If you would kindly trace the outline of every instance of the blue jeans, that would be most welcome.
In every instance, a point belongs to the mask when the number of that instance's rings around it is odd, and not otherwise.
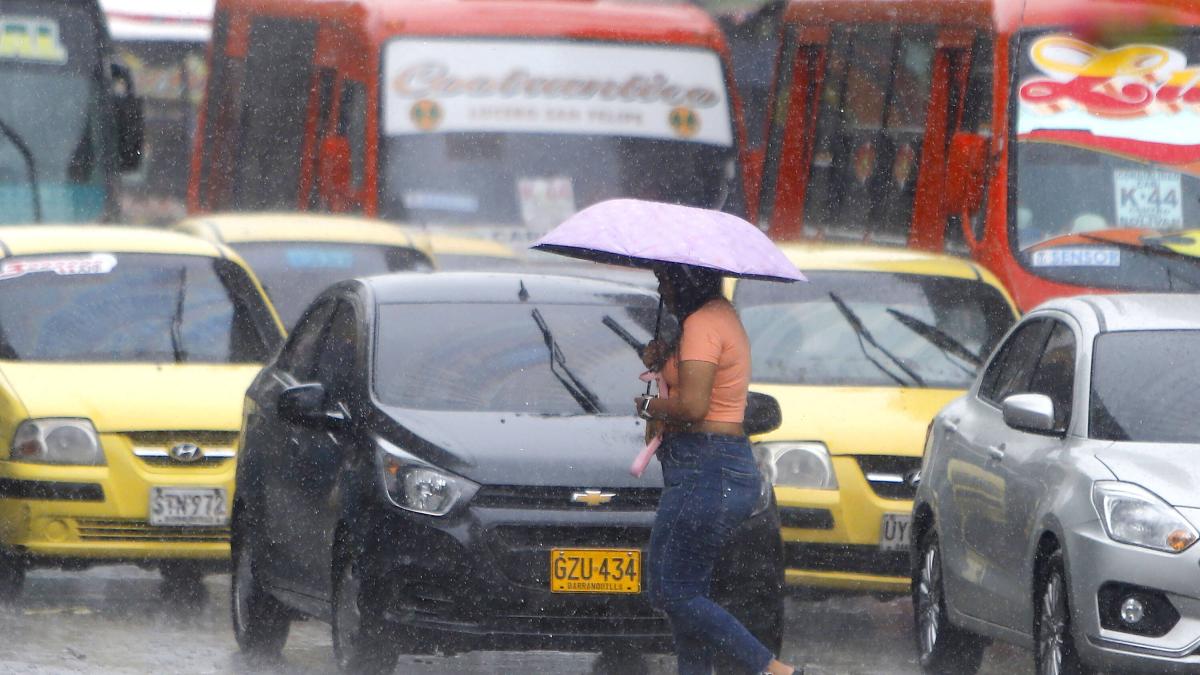
[[[707,597],[715,564],[736,528],[750,516],[760,495],[760,476],[747,438],[705,433],[668,434],[657,454],[662,464],[664,484],[651,537],[649,553],[648,596],[653,605],[666,614],[672,626],[680,675],[709,675],[715,653],[725,653],[744,666],[748,672],[762,673],[773,657],[770,651],[728,612]]]

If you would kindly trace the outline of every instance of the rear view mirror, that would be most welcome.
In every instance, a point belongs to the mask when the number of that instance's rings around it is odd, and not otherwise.
[[[118,166],[121,171],[126,172],[137,169],[141,165],[144,142],[144,117],[143,98],[136,96],[131,71],[123,64],[112,64],[111,68],[114,81],[123,84],[123,90],[114,94],[114,107],[117,138]]]
[[[750,436],[759,435],[778,429],[782,423],[782,411],[778,402],[773,396],[751,391],[748,394],[743,426],[745,433]]]
[[[1004,421],[1010,428],[1040,434],[1056,434],[1054,415],[1054,407],[1050,398],[1043,394],[1026,393],[1009,396],[1002,401],[1002,413]]]
[[[351,149],[348,139],[344,136],[335,135],[324,138],[321,143],[319,151],[319,190],[322,197],[331,210],[336,212],[348,210],[353,200],[351,181]]]
[[[279,417],[288,422],[306,427],[319,428],[328,426],[331,419],[327,413],[326,404],[326,392],[324,386],[319,383],[297,385],[286,389],[279,394],[276,404],[276,409]]]

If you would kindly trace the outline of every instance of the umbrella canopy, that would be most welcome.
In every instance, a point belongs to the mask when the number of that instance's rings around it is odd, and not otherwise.
[[[585,260],[632,267],[650,267],[662,263],[678,263],[713,269],[727,276],[778,281],[801,281],[806,279],[777,247],[756,227],[742,218],[718,211],[635,199],[616,199],[597,203],[575,214],[534,243],[532,248]]]

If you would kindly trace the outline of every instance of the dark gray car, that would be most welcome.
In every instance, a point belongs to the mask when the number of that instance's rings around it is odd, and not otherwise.
[[[332,622],[334,646],[343,669],[388,672],[397,654],[544,647],[623,653],[670,650],[670,630],[645,598],[641,572],[662,481],[657,463],[640,479],[629,475],[630,462],[642,443],[643,426],[632,413],[642,363],[630,343],[650,339],[658,296],[639,288],[602,281],[528,274],[439,273],[431,275],[404,274],[340,283],[317,297],[274,362],[266,367],[248,392],[233,511],[233,624],[239,645],[248,652],[278,653],[294,617],[309,616]],[[765,480],[760,505],[737,534],[717,572],[715,594],[774,651],[782,641],[782,546],[770,486]]]
[[[949,404],[932,422],[914,512],[913,602],[922,664],[928,672],[974,672],[990,637],[1033,648],[1038,673],[1082,673],[1094,670],[1200,673],[1200,546],[1195,546],[1200,526],[1200,400],[1200,295],[1117,295],[1051,301],[1028,314],[1001,343],[967,395]]]

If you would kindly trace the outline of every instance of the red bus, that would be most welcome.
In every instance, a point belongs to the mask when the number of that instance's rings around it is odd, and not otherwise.
[[[839,238],[891,243],[920,249],[958,251],[979,260],[1002,280],[1024,310],[1052,297],[1086,292],[1199,290],[1200,166],[1200,5],[1164,0],[899,0],[793,0],[786,11],[757,215],[775,238]]]
[[[606,2],[355,0],[333,3],[314,0],[219,0],[215,9],[207,97],[199,121],[189,188],[189,210],[301,210],[349,212],[520,241],[536,237],[581,207],[615,196],[633,196],[745,212],[741,124],[723,37],[714,21],[699,8],[680,5],[641,5]]]

